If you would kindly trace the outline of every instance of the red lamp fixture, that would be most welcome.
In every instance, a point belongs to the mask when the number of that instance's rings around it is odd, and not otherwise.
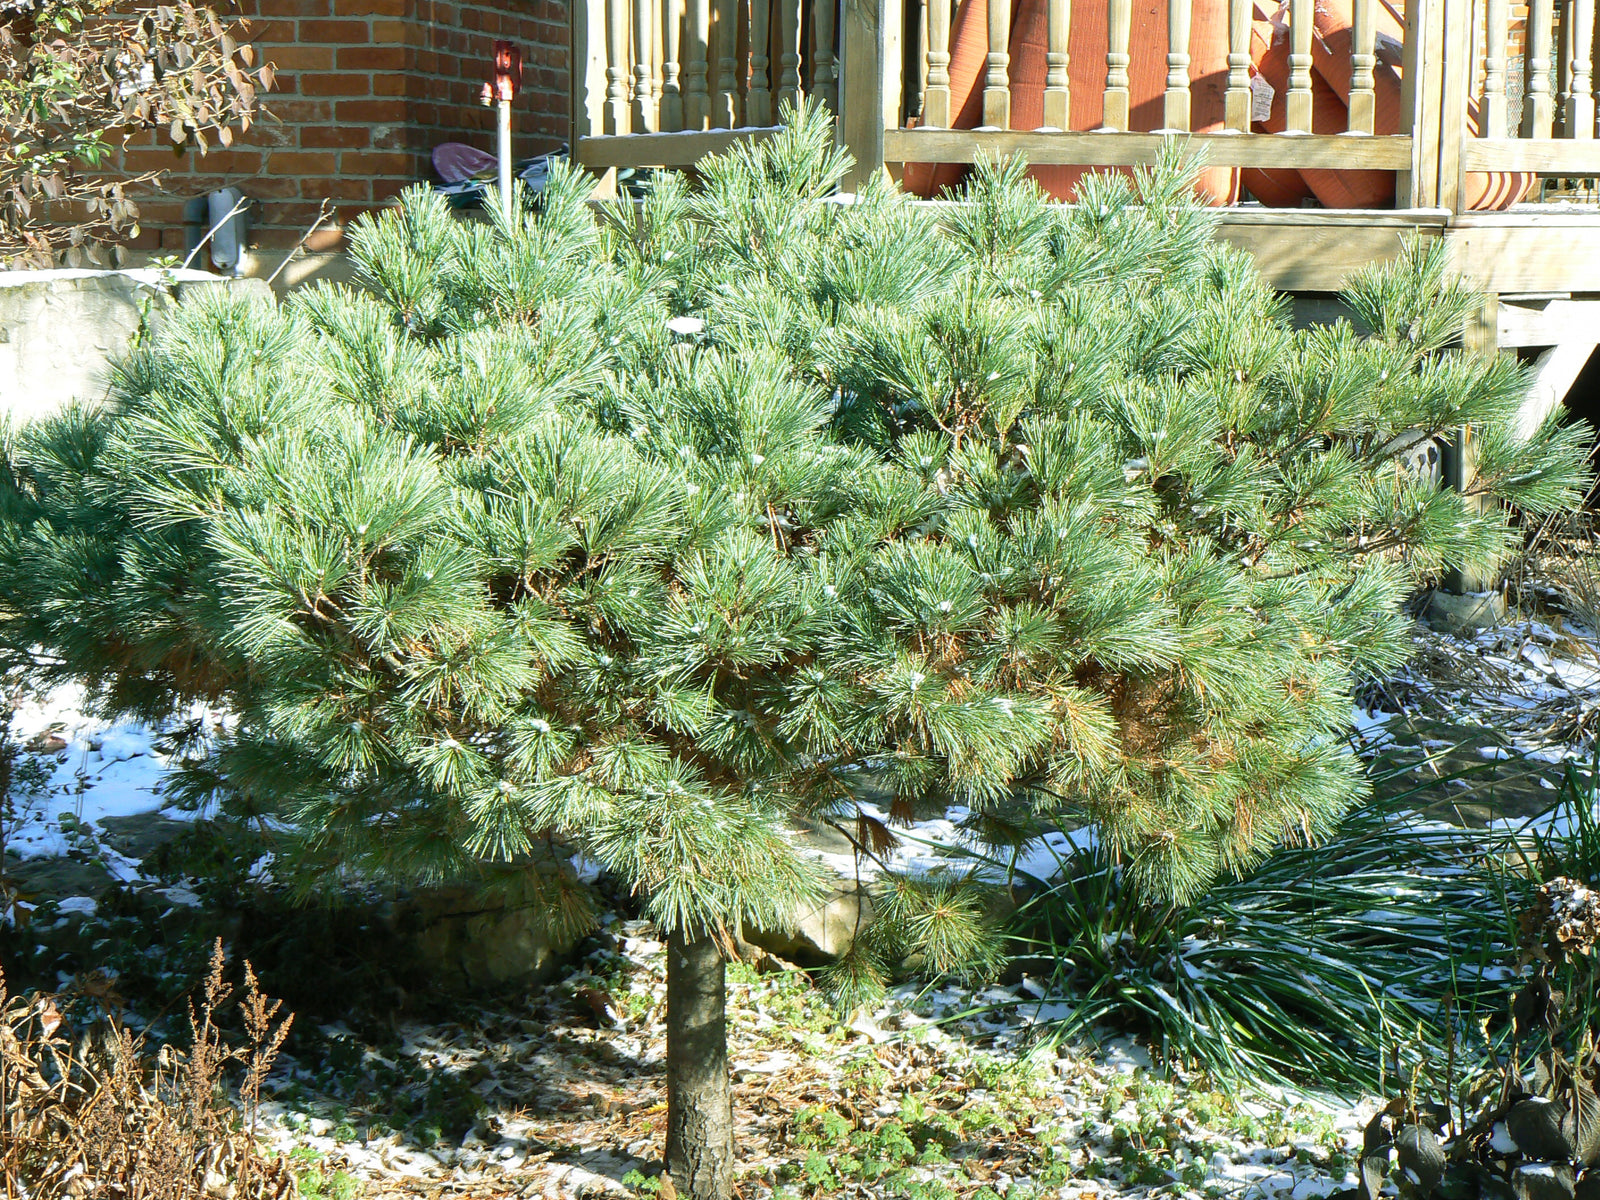
[[[480,96],[481,103],[488,106],[497,102],[510,103],[520,90],[523,70],[522,53],[520,47],[509,41],[497,40],[494,44],[493,80],[484,83]]]

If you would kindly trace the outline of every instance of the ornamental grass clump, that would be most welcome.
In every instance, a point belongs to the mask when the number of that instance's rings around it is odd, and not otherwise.
[[[1357,1187],[1339,1195],[1340,1200],[1376,1200],[1391,1176],[1403,1200],[1465,1200],[1469,1198],[1532,1200],[1593,1200],[1600,1195],[1600,1022],[1597,1018],[1596,955],[1600,941],[1600,892],[1571,877],[1558,876],[1537,887],[1520,919],[1525,978],[1510,999],[1506,1052],[1491,1068],[1457,1082],[1452,1069],[1437,1060],[1414,1073],[1401,1093],[1373,1118],[1365,1131]]]
[[[1344,323],[1298,331],[1246,256],[1221,244],[1178,167],[1089,180],[1072,208],[1047,205],[1019,165],[980,165],[963,205],[930,209],[877,182],[847,204],[834,195],[848,164],[825,113],[810,107],[773,138],[702,162],[696,187],[674,174],[595,220],[588,178],[562,170],[508,221],[460,222],[425,188],[351,230],[363,289],[317,286],[280,305],[210,292],[187,301],[119,371],[110,402],[16,432],[0,473],[0,633],[17,649],[46,648],[45,673],[87,681],[107,710],[159,716],[196,697],[224,703],[237,718],[175,793],[299,830],[273,869],[312,885],[373,874],[473,879],[519,871],[554,922],[580,928],[595,912],[571,859],[580,853],[634,893],[668,940],[667,1160],[679,1190],[702,1200],[730,1196],[734,1150],[725,1054],[723,958],[742,924],[782,924],[818,892],[817,870],[786,832],[797,816],[843,816],[881,850],[896,834],[854,803],[863,776],[887,791],[892,821],[927,799],[962,805],[1000,831],[1019,813],[1094,820],[1143,895],[1180,899],[1251,868],[1284,843],[1324,838],[1366,787],[1343,738],[1353,677],[1393,667],[1409,647],[1402,599],[1445,565],[1487,566],[1518,538],[1499,501],[1542,512],[1571,502],[1584,481],[1585,443],[1551,423],[1519,442],[1510,424],[1527,382],[1516,364],[1448,350],[1475,298],[1447,274],[1443,249],[1418,247],[1353,282],[1347,298],[1371,334]],[[891,922],[840,966],[840,984],[868,996],[907,949],[952,972],[994,961],[990,909],[947,880],[896,879]],[[1408,471],[1406,447],[1466,424],[1480,430],[1473,496],[1441,491]]]

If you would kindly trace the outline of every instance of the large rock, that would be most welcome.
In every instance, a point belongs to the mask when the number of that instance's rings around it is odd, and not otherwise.
[[[546,917],[534,907],[487,899],[481,891],[463,887],[431,889],[414,895],[401,905],[394,919],[403,928],[413,931],[412,942],[424,964],[439,975],[439,983],[443,989],[468,989],[550,981],[572,955],[576,941],[552,938]]]
[[[65,269],[34,271],[0,271],[0,412],[20,421],[52,414],[75,400],[89,404],[102,400],[107,392],[110,362],[127,352],[137,335],[158,325],[161,317],[191,289],[220,286],[270,297],[272,291],[262,280],[228,279],[193,270],[167,271],[154,268],[124,271]]]
[[[866,928],[873,915],[872,900],[865,889],[852,881],[840,881],[820,903],[802,913],[792,929],[758,929],[746,926],[744,936],[748,942],[781,958],[805,966],[821,965],[847,952],[858,933]]]
[[[1497,628],[1504,623],[1507,612],[1507,603],[1503,592],[1494,591],[1459,594],[1439,589],[1431,597],[1424,617],[1429,627],[1439,632],[1468,637],[1485,630]]]

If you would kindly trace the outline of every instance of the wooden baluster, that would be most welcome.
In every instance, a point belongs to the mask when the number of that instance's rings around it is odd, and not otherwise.
[[[799,23],[802,0],[778,0],[781,53],[781,73],[778,92],[779,105],[786,103],[797,106],[801,103],[801,95],[799,71],[800,51]]]
[[[1252,22],[1252,0],[1229,0],[1229,41],[1227,90],[1225,96],[1225,126],[1229,131],[1250,132],[1252,102],[1250,45]]]
[[[1566,137],[1593,140],[1595,131],[1595,99],[1593,77],[1593,57],[1595,22],[1594,0],[1571,0],[1566,23],[1570,25],[1572,52],[1569,62],[1570,89],[1565,115]]]
[[[658,128],[657,121],[652,56],[655,42],[653,23],[654,0],[632,0],[634,11],[633,123],[635,132],[653,132]]]
[[[629,109],[629,32],[626,0],[606,0],[607,28],[607,93],[606,116],[608,132],[615,134],[625,134],[632,131]]]
[[[739,126],[738,63],[737,59],[738,23],[738,0],[716,0],[717,77],[716,91],[712,101],[711,128],[731,129]]]
[[[684,107],[680,74],[680,37],[682,17],[679,0],[662,0],[662,73],[661,92],[658,115],[661,129],[665,131],[678,131],[684,128]]]
[[[1131,25],[1131,0],[1108,0],[1108,48],[1106,56],[1107,74],[1103,102],[1103,126],[1110,130],[1127,131],[1129,118],[1129,45]]]
[[[750,0],[750,78],[746,100],[747,123],[757,127],[770,125],[773,117],[769,70],[771,0]]]
[[[1069,70],[1070,0],[1048,0],[1047,27],[1046,79],[1044,96],[1043,127],[1065,131],[1070,128],[1070,81]]]
[[[927,14],[928,22],[927,85],[924,96],[921,125],[930,128],[948,128],[950,103],[949,44],[952,0],[928,0]]]
[[[915,60],[916,66],[908,82],[911,92],[906,101],[905,111],[909,117],[915,116],[919,125],[925,108],[928,79],[928,56],[929,42],[928,17],[928,0],[910,0],[917,10],[916,27],[918,31],[918,46]]]
[[[1551,138],[1553,131],[1554,109],[1550,85],[1553,9],[1552,0],[1530,0],[1527,24],[1527,43],[1522,134],[1523,138]]]
[[[987,7],[988,44],[982,106],[984,127],[1009,129],[1010,117],[1010,99],[1008,74],[1009,60],[1008,46],[1010,14],[1010,5],[1002,0],[998,0]]]
[[[1190,110],[1189,49],[1191,9],[1189,0],[1167,0],[1168,32],[1167,77],[1163,113],[1163,127],[1170,130],[1188,131],[1190,127]]]
[[[837,61],[833,51],[836,22],[836,0],[815,0],[814,11],[813,90],[829,110],[838,113],[838,78]],[[948,64],[948,0],[930,0],[936,6],[943,4],[946,9],[945,60]],[[946,87],[945,104],[948,113],[948,70],[945,74]]]
[[[1482,136],[1493,138],[1504,138],[1508,136],[1507,62],[1508,58],[1509,0],[1486,0],[1486,47],[1484,61],[1484,81],[1481,108],[1483,116]]]
[[[1286,104],[1287,128],[1289,132],[1308,133],[1312,131],[1312,78],[1313,0],[1290,0],[1290,28],[1291,42],[1289,88]]]
[[[685,74],[684,129],[699,131],[706,128],[710,109],[708,89],[708,40],[710,9],[710,0],[687,0],[687,66]]]
[[[1350,132],[1371,135],[1374,131],[1375,105],[1375,88],[1374,73],[1376,64],[1374,6],[1379,0],[1354,0],[1348,128]]]

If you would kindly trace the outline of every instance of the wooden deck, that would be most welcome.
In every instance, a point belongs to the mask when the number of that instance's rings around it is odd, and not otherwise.
[[[1046,129],[1013,129],[1005,4],[993,4],[981,79],[984,129],[951,129],[950,42],[956,0],[585,0],[573,6],[574,89],[572,143],[577,160],[604,176],[618,167],[685,167],[740,140],[767,137],[781,103],[814,94],[835,113],[838,136],[859,164],[846,189],[879,172],[897,175],[907,162],[968,163],[980,155],[1024,154],[1031,163],[1125,167],[1155,162],[1172,135],[1205,154],[1209,166],[1393,171],[1396,207],[1379,209],[1266,208],[1250,203],[1221,210],[1219,236],[1251,252],[1275,286],[1294,293],[1331,293],[1358,266],[1392,257],[1409,231],[1447,240],[1459,270],[1493,298],[1482,335],[1490,342],[1588,335],[1600,326],[1600,204],[1520,204],[1504,212],[1467,211],[1468,172],[1529,172],[1552,177],[1600,177],[1595,76],[1597,0],[1530,0],[1522,53],[1524,86],[1516,86],[1510,60],[1511,0],[1404,0],[1404,46],[1378,39],[1382,0],[1352,0],[1346,129],[1313,133],[1311,68],[1316,0],[1283,0],[1290,49],[1285,132],[1267,133],[1252,123],[1251,25],[1269,0],[1227,0],[1228,69],[1224,128],[1190,134],[1189,30],[1197,0],[1165,0],[1168,34],[1162,131],[1142,132],[1129,128],[1128,61],[1132,0],[1033,0],[1047,5],[1049,49],[1043,99]],[[1095,77],[1103,120],[1096,129],[1068,131],[1068,36],[1088,4],[1106,16],[1105,68]],[[1399,132],[1374,133],[1375,70],[1400,80]],[[1502,327],[1493,309],[1516,297],[1535,297]]]

